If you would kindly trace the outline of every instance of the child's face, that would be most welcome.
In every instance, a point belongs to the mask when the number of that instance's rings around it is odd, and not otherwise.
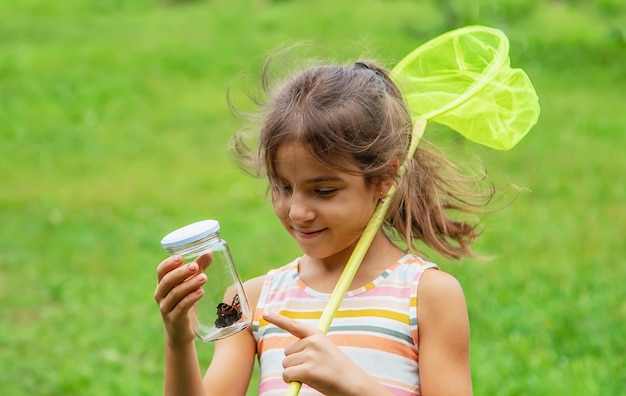
[[[380,187],[375,184],[366,183],[364,177],[352,175],[329,168],[311,156],[300,143],[285,143],[278,149],[276,157],[276,179],[271,187],[274,210],[283,225],[296,241],[304,254],[312,258],[326,259],[353,249],[370,218],[380,197]]]

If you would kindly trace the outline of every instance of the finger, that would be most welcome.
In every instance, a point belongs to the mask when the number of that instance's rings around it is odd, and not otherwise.
[[[203,272],[179,284],[175,287],[162,299],[158,300],[160,311],[165,315],[178,309],[181,310],[188,310],[203,294],[202,286],[206,283],[207,277]],[[186,300],[187,304],[183,304]]]
[[[182,262],[182,257],[179,255],[173,255],[162,261],[157,267],[157,282],[160,282],[165,274],[180,266]]]
[[[280,328],[301,339],[311,336],[320,332],[320,330],[316,328],[302,323],[294,320],[283,315],[278,314],[273,312],[263,311],[262,317],[268,322],[273,324]]]
[[[307,374],[309,374],[315,370],[306,363],[301,363],[301,364],[290,366],[288,366],[283,369],[282,376],[283,381],[287,383],[294,382],[299,382],[306,383],[308,378]]]
[[[178,285],[184,282],[191,280],[192,277],[198,273],[199,267],[196,262],[192,262],[182,266],[172,269],[162,275],[157,285],[155,292],[155,299],[158,301],[167,295]],[[162,264],[167,267],[166,259]]]

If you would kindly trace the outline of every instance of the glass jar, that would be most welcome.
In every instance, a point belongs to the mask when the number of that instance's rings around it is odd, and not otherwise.
[[[204,294],[189,312],[191,323],[196,336],[206,342],[218,340],[235,334],[249,327],[252,317],[250,307],[227,244],[220,236],[220,223],[215,220],[205,220],[187,225],[168,234],[161,241],[161,245],[172,255],[182,255],[184,259],[183,265],[192,261],[197,261],[200,269],[206,273],[208,279],[203,286]],[[197,259],[206,254],[212,255],[211,260]]]

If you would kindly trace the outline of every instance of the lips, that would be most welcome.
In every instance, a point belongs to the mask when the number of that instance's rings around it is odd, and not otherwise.
[[[325,229],[314,231],[306,231],[294,229],[295,233],[299,238],[304,239],[312,239],[318,236],[325,231]]]

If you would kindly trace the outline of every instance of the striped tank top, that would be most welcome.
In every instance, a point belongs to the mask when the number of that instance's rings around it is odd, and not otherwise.
[[[410,253],[392,265],[372,282],[358,289],[350,291],[346,294],[327,334],[339,348],[370,375],[396,395],[421,395],[418,369],[417,290],[420,277],[425,270],[438,267]],[[264,309],[298,320],[315,327],[329,298],[329,294],[318,292],[306,286],[298,276],[298,259],[286,266],[270,271],[266,277],[253,318],[253,333],[256,340],[260,371],[258,395],[263,396],[285,395],[288,385],[282,379],[284,348],[297,339],[293,336],[262,319],[261,314]],[[300,396],[321,395],[317,391],[303,384]]]

